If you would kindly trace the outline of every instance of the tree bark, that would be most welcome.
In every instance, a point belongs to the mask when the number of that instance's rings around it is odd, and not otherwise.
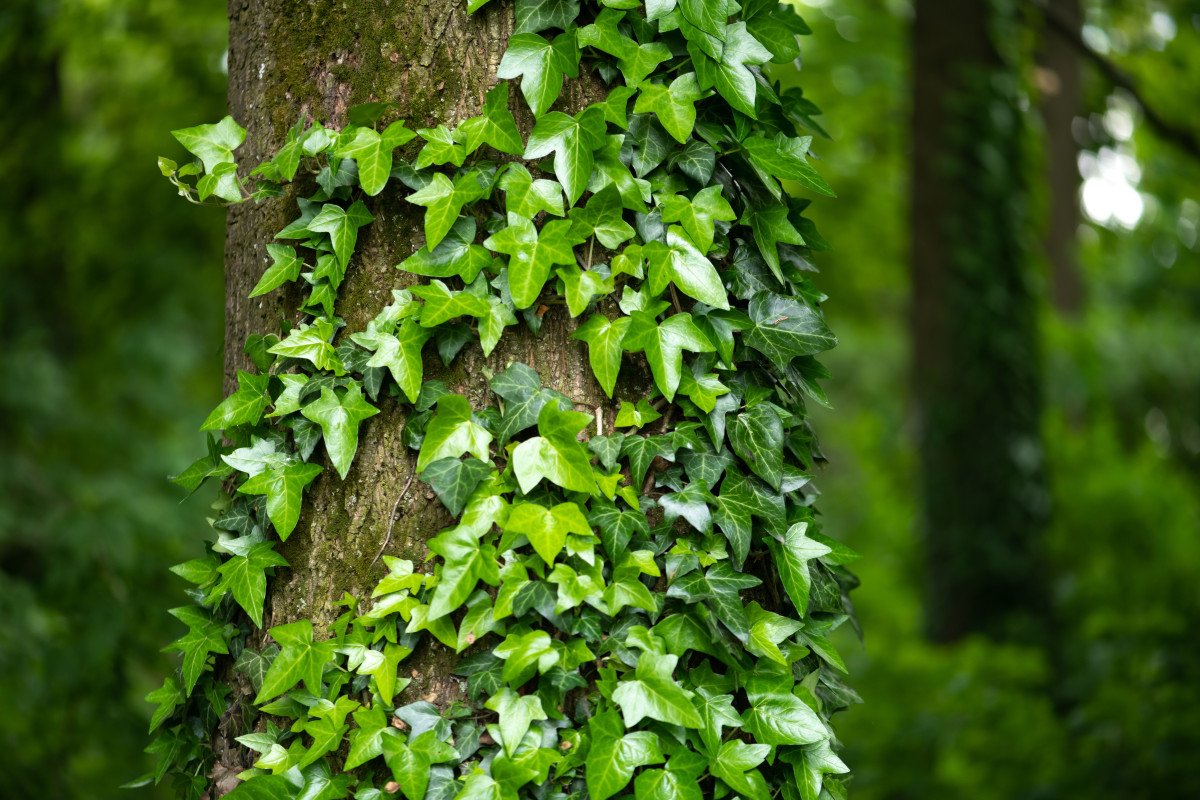
[[[1035,299],[1026,242],[1026,196],[1022,113],[1018,107],[1018,79],[1012,57],[997,46],[1017,39],[995,27],[1016,24],[1015,7],[1005,0],[917,0],[913,34],[913,175],[911,184],[913,377],[920,451],[928,633],[935,641],[952,641],[973,632],[1004,636],[1036,630],[1047,599],[1037,553],[1047,505],[1039,424],[1041,404]]]
[[[300,114],[340,128],[350,105],[390,100],[411,129],[454,124],[479,112],[486,91],[496,83],[495,73],[513,24],[511,6],[496,3],[468,17],[464,2],[404,0],[320,0],[300,5],[273,0],[234,0],[230,3],[229,98],[232,115],[248,129],[247,144],[238,152],[247,168],[273,153]],[[330,467],[308,490],[302,520],[281,550],[291,565],[269,587],[265,628],[308,617],[321,629],[343,610],[334,604],[346,591],[363,600],[386,571],[378,556],[386,553],[422,564],[428,553],[424,543],[452,521],[430,490],[414,476],[415,456],[400,441],[407,414],[393,402],[381,398],[381,413],[364,424],[353,468],[343,482]],[[584,344],[569,338],[576,325],[560,306],[546,311],[540,333],[534,336],[523,324],[507,329],[497,349],[485,360],[477,344],[468,344],[449,368],[427,350],[425,379],[440,379],[479,409],[490,403],[487,378],[517,360],[537,369],[544,383],[573,399],[579,409],[594,412],[607,402],[588,368]],[[248,333],[277,331],[282,320],[295,320],[299,295],[285,291],[247,300],[265,265],[265,245],[297,214],[293,195],[257,204],[245,203],[229,211],[226,251],[226,385],[232,389],[236,370],[250,363],[241,348]],[[391,290],[420,281],[394,267],[423,244],[423,208],[404,202],[393,181],[377,198],[364,198],[376,220],[360,233],[358,248],[340,291],[337,313],[348,322],[344,331],[358,331],[391,300]],[[456,655],[435,642],[412,655],[402,664],[414,681],[405,694],[410,700],[425,699],[442,706],[462,696],[461,684],[449,674]],[[241,769],[245,749],[231,741],[238,723],[230,719],[218,735],[218,772]],[[559,108],[582,107],[596,92],[586,78],[567,85]],[[512,106],[527,135],[531,118],[514,91]]]

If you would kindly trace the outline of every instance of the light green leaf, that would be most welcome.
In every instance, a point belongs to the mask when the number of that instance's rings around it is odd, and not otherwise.
[[[544,225],[540,231],[530,220],[510,212],[507,217],[508,225],[486,240],[484,246],[494,251],[508,255],[508,280],[513,302],[517,309],[529,308],[536,301],[554,265],[574,265],[576,261],[573,247],[584,240],[575,233],[572,222],[565,220],[554,220]]]
[[[829,733],[819,716],[799,698],[790,694],[770,694],[754,698],[745,716],[745,727],[761,745],[779,745],[812,744],[828,738]]]
[[[244,424],[258,424],[270,400],[268,385],[270,377],[268,374],[256,375],[238,370],[237,374],[238,390],[227,397],[214,409],[202,425],[200,430],[221,430]]]
[[[208,124],[172,131],[172,135],[191,153],[201,159],[206,171],[211,173],[219,164],[233,161],[233,150],[239,147],[245,139],[246,130],[237,124],[231,116],[226,116],[218,123]]]
[[[811,578],[807,561],[831,552],[828,546],[807,537],[807,522],[801,522],[791,526],[781,540],[773,538],[767,540],[772,551],[784,588],[800,616],[804,618],[807,614]]]
[[[195,606],[184,606],[168,611],[188,627],[188,632],[165,649],[182,652],[181,674],[183,679],[183,689],[186,694],[190,695],[198,679],[205,668],[209,653],[228,654],[224,634],[225,626],[211,617],[209,613]]]
[[[720,185],[713,185],[700,190],[691,200],[681,195],[670,195],[663,200],[661,207],[663,221],[667,223],[679,222],[696,247],[702,253],[707,253],[712,248],[715,232],[715,221],[734,221],[737,217],[732,208],[722,195]]]
[[[715,268],[705,255],[695,246],[681,227],[673,225],[668,228],[665,242],[652,241],[643,246],[643,251],[649,263],[649,285],[652,295],[660,295],[671,282],[691,297],[712,307],[727,310],[729,306],[725,289]]]
[[[473,291],[452,291],[441,281],[436,279],[423,286],[413,286],[410,291],[424,301],[421,309],[420,322],[422,327],[431,328],[461,316],[469,316],[479,318],[487,316],[490,312],[490,305],[486,299]]]
[[[498,181],[498,185],[505,193],[505,207],[508,214],[514,214],[527,219],[532,219],[539,213],[544,212],[561,217],[565,215],[562,187],[556,181],[545,179],[534,180],[528,169],[518,162],[511,162],[505,169]]]
[[[212,591],[213,596],[219,596],[229,591],[258,627],[262,626],[262,616],[266,590],[266,576],[265,571],[269,568],[289,566],[285,558],[274,551],[272,542],[260,542],[250,547],[245,555],[233,555],[216,569],[222,578]]]
[[[370,196],[378,195],[387,183],[392,167],[394,149],[405,144],[415,136],[414,132],[406,128],[401,120],[388,126],[382,134],[369,127],[351,126],[339,136],[333,152],[335,157],[355,159],[358,168],[359,182],[365,193]]]
[[[672,674],[678,660],[676,656],[644,652],[639,656],[634,680],[621,680],[613,694],[613,699],[622,710],[626,727],[632,727],[646,717],[690,728],[699,728],[703,723],[691,700],[691,694],[685,690],[673,679]]]
[[[594,162],[594,152],[605,144],[606,125],[603,110],[591,105],[573,117],[561,112],[550,112],[539,117],[529,139],[524,155],[525,160],[537,159],[555,153],[554,170],[566,193],[568,204],[574,204],[588,185]]]
[[[741,144],[755,166],[774,178],[792,180],[815,192],[832,197],[836,196],[832,189],[807,161],[807,156],[812,137],[789,137],[782,133],[771,139],[759,134],[748,137]]]
[[[331,203],[324,204],[319,212],[307,224],[308,231],[327,233],[330,237],[337,263],[343,272],[354,252],[357,240],[358,229],[372,222],[374,218],[360,200],[354,202],[348,210]]]
[[[686,143],[690,137],[696,121],[695,103],[706,95],[700,88],[693,71],[678,76],[669,85],[652,83],[643,83],[640,87],[640,92],[634,107],[634,113],[654,113],[666,131],[680,143]]]
[[[702,89],[713,85],[733,108],[755,119],[756,79],[749,66],[767,63],[773,55],[749,33],[744,22],[737,22],[725,27],[719,61],[712,60],[693,43],[689,43],[689,50],[697,70],[697,76]],[[704,6],[703,0],[697,1]]]
[[[620,718],[615,712],[609,711],[593,716],[588,723],[591,740],[585,766],[585,775],[588,797],[592,800],[606,800],[624,790],[637,767],[663,762],[657,735],[647,730],[626,734]]]
[[[704,333],[697,327],[688,313],[675,314],[659,325],[652,313],[638,310],[631,315],[632,322],[623,342],[626,351],[634,352],[641,351],[645,353],[657,386],[668,400],[673,400],[681,378],[683,349],[693,352],[713,352],[715,348]]]
[[[426,207],[424,226],[426,241],[425,248],[434,250],[455,224],[463,206],[487,196],[489,192],[486,179],[479,170],[472,170],[461,175],[453,182],[443,173],[435,173],[431,181],[422,188],[406,196],[407,202]]]
[[[299,278],[301,270],[304,266],[303,260],[298,257],[293,247],[275,244],[267,244],[267,250],[273,261],[272,265],[265,270],[259,281],[249,295],[250,299],[259,296],[274,290],[284,283],[295,281]]]
[[[541,700],[537,695],[518,696],[511,688],[505,687],[489,698],[485,707],[497,713],[499,717],[500,742],[507,754],[513,756],[533,721],[547,719]]]
[[[429,550],[444,559],[439,579],[430,602],[427,620],[434,621],[446,616],[461,606],[471,594],[480,580],[494,586],[499,584],[498,562],[495,549],[492,545],[481,543],[475,534],[465,526],[461,525],[443,532],[427,542]]]
[[[438,399],[436,413],[428,425],[418,457],[417,472],[421,473],[433,462],[443,458],[457,458],[467,451],[481,461],[490,461],[489,452],[492,436],[487,430],[472,419],[472,411],[469,401],[460,395],[447,394]]]
[[[552,564],[565,545],[569,532],[589,537],[593,535],[587,520],[577,504],[569,502],[558,504],[549,509],[534,503],[518,503],[513,506],[504,527],[506,541],[512,535],[525,535],[539,556],[548,564]]]
[[[588,346],[589,363],[596,378],[606,395],[611,398],[620,369],[623,349],[622,344],[632,320],[628,317],[619,317],[613,321],[601,314],[597,313],[592,315],[587,321],[572,333],[572,338],[586,342]]]
[[[571,208],[570,217],[577,225],[584,236],[594,235],[605,248],[614,250],[635,235],[635,229],[625,221],[622,214],[623,207],[620,195],[615,186],[609,185],[591,197],[585,207]]]
[[[419,395],[422,383],[423,369],[422,348],[432,333],[410,318],[404,320],[398,328],[395,335],[387,334],[379,335],[376,339],[377,348],[371,358],[365,364],[369,367],[386,367],[401,390],[411,403],[415,403]],[[359,341],[354,334],[351,339]]]
[[[379,413],[378,409],[368,403],[363,396],[360,383],[353,382],[341,397],[331,387],[323,387],[319,399],[311,402],[302,409],[303,416],[321,427],[327,451],[331,461],[341,478],[345,479],[358,447],[358,430],[361,422]]]
[[[294,529],[300,516],[303,489],[322,472],[322,468],[316,464],[297,462],[263,472],[250,478],[238,487],[239,493],[267,496],[266,508],[267,514],[281,540],[285,541]]]
[[[508,107],[509,93],[509,84],[503,81],[486,93],[482,114],[463,121],[456,129],[455,136],[463,142],[468,155],[476,150],[483,144],[487,144],[497,151],[519,156],[525,148],[514,117]]]
[[[561,93],[564,76],[578,77],[579,53],[573,32],[560,34],[551,42],[534,33],[517,33],[509,38],[508,45],[497,70],[497,77],[504,79],[513,79],[521,77],[521,91],[535,117],[542,117]]]
[[[334,659],[334,646],[332,642],[313,642],[313,626],[310,620],[301,620],[296,622],[271,628],[269,632],[281,649],[271,665],[254,702],[260,704],[289,690],[299,682],[303,681],[307,689],[317,695],[322,694],[322,677],[325,665]]]
[[[522,492],[528,494],[544,478],[566,489],[596,495],[598,490],[585,446],[577,440],[577,434],[594,419],[586,413],[560,410],[555,403],[546,403],[539,413],[538,424],[539,435],[526,440],[515,448],[512,455],[512,464]]]
[[[269,348],[268,352],[276,355],[307,360],[313,363],[317,369],[330,371],[339,376],[345,373],[344,366],[330,341],[335,331],[334,323],[326,319],[317,319],[311,325],[303,324],[293,329],[286,338]]]

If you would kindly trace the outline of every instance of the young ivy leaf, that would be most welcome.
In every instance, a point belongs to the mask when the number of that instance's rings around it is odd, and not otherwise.
[[[498,151],[518,156],[523,152],[524,146],[515,118],[509,109],[509,84],[503,81],[486,93],[482,114],[468,119],[459,124],[455,131],[455,138],[464,144],[467,156],[477,150],[481,145],[486,144]]]
[[[614,250],[635,235],[635,230],[623,218],[623,206],[620,195],[615,186],[609,185],[592,196],[584,207],[571,208],[570,217],[578,226],[581,234],[585,236],[593,235],[606,248]]]
[[[432,336],[431,332],[409,317],[401,323],[395,334],[382,334],[376,337],[377,348],[371,358],[366,362],[366,367],[386,367],[401,390],[410,403],[415,403],[420,392],[423,373],[422,349],[426,341]]]
[[[508,283],[513,302],[517,309],[529,308],[536,301],[554,265],[574,265],[576,261],[573,247],[584,240],[575,232],[573,223],[567,220],[555,220],[548,223],[540,230],[528,219],[509,212],[507,226],[485,240],[484,246],[496,252],[508,255]]]
[[[592,315],[585,323],[572,333],[572,338],[586,342],[588,346],[589,363],[598,382],[607,396],[611,399],[620,368],[623,349],[622,344],[631,323],[630,317],[619,317],[615,320],[610,320],[602,314],[597,313]]]
[[[302,410],[303,416],[321,427],[326,449],[331,461],[341,478],[345,479],[358,447],[359,423],[379,413],[378,409],[368,403],[363,396],[360,383],[354,382],[341,397],[331,387],[322,387],[320,398],[307,404]]]
[[[201,427],[201,431],[223,430],[244,424],[257,424],[270,401],[268,386],[270,376],[266,374],[255,375],[239,370],[237,374],[238,390],[224,399],[210,414]]]
[[[217,568],[221,578],[212,591],[212,596],[218,597],[229,591],[258,627],[262,626],[263,607],[266,592],[266,569],[289,566],[285,558],[274,551],[272,542],[259,542],[251,547],[244,555],[234,555]]]
[[[634,680],[621,680],[613,693],[613,700],[621,709],[626,727],[633,727],[646,717],[689,728],[700,728],[703,723],[691,700],[691,693],[682,688],[671,676],[678,660],[677,656],[642,652],[638,659]]]
[[[748,32],[744,22],[737,22],[724,28],[724,43],[718,61],[712,58],[693,42],[689,42],[688,49],[695,65],[698,81],[701,88],[715,87],[730,106],[753,119],[757,119],[755,108],[756,92],[756,77],[748,66],[763,64],[772,59],[772,54]],[[696,0],[701,5],[708,5],[704,0]]]
[[[453,182],[443,173],[435,173],[433,178],[427,185],[407,196],[407,202],[426,207],[424,226],[426,238],[426,248],[435,249],[456,222],[463,206],[487,196],[489,190],[482,172],[478,170],[472,170],[463,174]]]
[[[587,537],[592,536],[592,531],[579,506],[570,502],[558,504],[549,509],[534,503],[518,503],[514,505],[504,526],[505,540],[514,535],[523,535],[527,537],[534,549],[546,564],[551,565],[566,544],[568,534],[572,533]],[[506,549],[502,542],[501,549]]]
[[[512,456],[513,469],[523,493],[528,494],[544,478],[568,490],[596,495],[598,491],[586,448],[576,437],[592,420],[591,415],[580,412],[560,410],[555,403],[547,403],[541,409],[538,419],[539,436],[532,437],[521,443],[514,449]]]
[[[506,166],[497,184],[505,193],[505,211],[532,220],[540,211],[560,217],[565,215],[562,186],[555,181],[544,179],[534,180],[528,169],[518,162],[513,162]]]
[[[576,264],[557,268],[555,273],[564,283],[564,294],[569,312],[572,317],[577,317],[585,311],[596,297],[612,293],[614,286],[612,277],[602,265],[597,268],[581,270]]]
[[[375,219],[360,200],[354,202],[348,209],[329,203],[323,205],[321,209],[307,224],[308,231],[329,233],[338,266],[344,271],[355,249],[359,229]]]
[[[269,668],[254,702],[260,704],[289,690],[299,682],[303,681],[307,689],[318,696],[322,695],[322,677],[325,665],[334,659],[334,642],[315,642],[313,638],[313,626],[310,620],[301,620],[296,622],[271,628],[269,632],[281,649]]]
[[[292,330],[286,338],[268,349],[269,353],[286,357],[308,360],[319,370],[329,370],[339,377],[345,373],[345,368],[335,349],[330,342],[335,332],[334,322],[327,319],[317,319],[311,325],[303,324]]]
[[[661,241],[651,241],[642,247],[649,264],[648,280],[650,292],[657,297],[672,283],[689,296],[715,308],[726,310],[730,309],[726,292],[719,275],[711,262],[692,242],[681,227],[672,225],[667,230],[665,243]]]
[[[507,754],[512,758],[533,721],[548,719],[537,694],[521,696],[508,687],[504,687],[487,701],[485,708],[496,712],[499,718],[498,726],[500,742]]]
[[[248,297],[252,298],[263,295],[277,288],[286,282],[296,281],[299,277],[302,269],[305,265],[302,259],[298,257],[293,247],[274,244],[267,244],[267,250],[273,261],[272,265],[265,271]]]
[[[172,136],[191,153],[199,158],[207,172],[212,173],[220,163],[233,162],[233,151],[243,143],[247,131],[235,122],[232,116],[226,116],[218,123],[208,124],[172,131]]]
[[[430,602],[427,620],[431,621],[443,618],[461,606],[470,595],[479,581],[495,586],[500,583],[499,568],[495,547],[491,544],[481,543],[475,534],[465,526],[461,525],[443,532],[427,542],[429,550],[443,558],[443,565]]]
[[[183,657],[181,670],[184,692],[189,696],[205,667],[209,653],[227,654],[228,650],[224,635],[225,626],[211,617],[207,612],[195,606],[184,606],[168,611],[188,627],[188,633],[174,642],[166,649],[181,652]]]
[[[657,735],[650,731],[639,731],[626,734],[625,728],[616,712],[608,711],[592,717],[588,724],[591,741],[585,765],[585,775],[588,797],[592,800],[607,800],[621,792],[626,786],[637,768],[663,762]]]
[[[691,199],[675,194],[667,196],[661,203],[661,210],[663,223],[680,223],[696,247],[702,253],[707,254],[712,247],[715,234],[715,221],[723,221],[730,222],[737,219],[737,215],[722,194],[721,185],[712,185],[701,190]]]
[[[397,268],[411,273],[429,277],[460,277],[468,284],[474,281],[480,272],[491,263],[492,258],[487,249],[474,243],[476,232],[476,222],[473,217],[465,216],[458,219],[444,239],[431,251],[426,245],[399,264]]]
[[[496,73],[498,78],[507,79],[521,78],[521,90],[534,116],[542,117],[561,93],[564,76],[579,77],[579,50],[573,33],[560,33],[552,42],[535,33],[519,33],[511,36]]]
[[[694,72],[689,72],[675,78],[669,85],[652,83],[644,83],[640,86],[639,95],[634,107],[634,113],[653,113],[667,132],[681,144],[686,143],[690,137],[696,121],[695,103],[704,97],[705,93],[700,88]]]
[[[689,313],[674,314],[659,325],[652,313],[638,310],[631,315],[632,322],[623,340],[624,350],[631,352],[644,352],[651,368],[656,384],[668,401],[673,400],[681,379],[683,350],[694,352],[712,352],[716,349],[704,333],[696,326]]]
[[[450,164],[457,167],[462,165],[468,154],[464,145],[456,140],[453,132],[444,125],[439,125],[435,128],[429,129],[419,129],[417,132],[426,142],[413,165],[415,169],[421,170],[433,165],[441,165]]]
[[[420,323],[423,327],[432,328],[450,320],[463,316],[483,317],[489,314],[490,308],[488,301],[472,291],[452,291],[441,281],[436,279],[424,286],[413,286],[410,292],[424,301],[421,309]]]
[[[550,112],[539,117],[530,137],[523,156],[527,160],[537,159],[555,153],[554,168],[556,176],[566,192],[568,204],[574,205],[588,185],[594,162],[594,152],[605,143],[606,125],[603,110],[595,106],[590,106],[572,117],[561,112]]]
[[[322,472],[320,465],[310,463],[294,462],[258,473],[240,485],[238,489],[239,493],[254,495],[265,495],[267,515],[281,540],[285,541],[295,528],[300,516],[303,489]]]
[[[830,547],[807,536],[807,522],[802,522],[791,526],[782,538],[768,538],[767,543],[771,550],[778,568],[781,581],[799,616],[806,617],[811,583],[808,561],[825,555],[831,552]]]
[[[594,22],[578,30],[577,37],[580,47],[590,46],[617,58],[617,67],[621,72],[627,86],[636,86],[643,82],[661,63],[671,58],[671,50],[664,42],[656,41],[641,45],[621,32],[617,27],[625,12],[606,7],[596,18]]]
[[[334,148],[333,155],[340,158],[353,158],[357,165],[360,185],[365,193],[370,196],[378,195],[386,184],[391,172],[394,150],[410,141],[416,134],[405,127],[403,121],[392,122],[382,133],[368,127],[350,127],[340,135]]]
[[[472,410],[469,401],[460,395],[448,394],[438,400],[436,413],[427,426],[417,461],[417,472],[421,473],[432,463],[443,458],[456,458],[467,452],[482,461],[488,461],[492,434],[472,419]]]

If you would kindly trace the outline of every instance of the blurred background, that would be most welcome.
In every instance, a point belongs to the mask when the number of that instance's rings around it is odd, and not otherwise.
[[[1200,651],[1193,633],[1200,618],[1200,223],[1200,4],[1194,0],[804,0],[796,6],[811,26],[800,71],[774,70],[820,106],[819,168],[840,194],[810,212],[833,249],[817,255],[828,318],[843,342],[826,360],[833,409],[814,411],[830,464],[820,477],[827,530],[863,553],[855,602],[864,637],[840,642],[864,702],[839,720],[857,798],[1200,798]],[[204,530],[205,498],[188,501],[165,479],[204,450],[198,426],[220,392],[223,212],[187,205],[157,173],[156,155],[180,156],[168,130],[218,119],[225,112],[225,3],[208,0],[10,0],[0,4],[0,102],[7,132],[0,148],[0,277],[0,620],[0,797],[105,798],[147,767],[145,693],[159,684],[182,588],[166,567],[194,554]]]

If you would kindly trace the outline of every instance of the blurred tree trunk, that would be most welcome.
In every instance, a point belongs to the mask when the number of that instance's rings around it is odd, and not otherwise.
[[[1001,48],[1015,45],[1015,3],[1003,0],[916,0],[913,33],[913,168],[911,189],[913,377],[921,461],[922,518],[927,594],[927,633],[936,641],[952,641],[974,632],[1006,637],[1034,630],[1031,619],[1043,612],[1047,595],[1038,554],[1047,505],[1039,424],[1041,401],[1035,303],[1026,237],[1025,136],[1014,57]]]
[[[1079,222],[1079,201],[1080,177],[1077,164],[1078,147],[1072,127],[1081,106],[1081,62],[1076,46],[1054,25],[1045,24],[1040,32],[1037,55],[1041,113],[1045,129],[1044,172],[1048,189],[1048,209],[1043,245],[1050,272],[1051,296],[1055,306],[1061,313],[1075,316],[1081,309],[1084,298],[1084,288],[1076,253],[1076,239]],[[1078,31],[1082,24],[1082,10],[1079,0],[1047,0],[1047,14],[1054,14],[1062,24]]]
[[[272,154],[298,116],[305,115],[333,126],[344,126],[348,107],[361,102],[391,101],[410,128],[448,126],[479,112],[512,28],[512,6],[496,3],[468,18],[464,2],[376,0],[349,4],[335,0],[290,5],[276,0],[233,0],[230,4],[230,112],[249,130],[247,144],[239,153],[245,168]],[[269,587],[265,628],[309,617],[320,628],[343,611],[334,604],[347,592],[364,599],[386,571],[377,555],[390,554],[422,564],[427,554],[425,542],[452,521],[430,490],[413,476],[415,458],[400,441],[406,414],[391,401],[382,400],[382,412],[364,426],[355,463],[344,482],[330,468],[312,485],[299,526],[280,550],[292,566]],[[508,330],[494,353],[485,361],[477,345],[468,345],[449,368],[427,354],[426,379],[438,378],[480,408],[489,403],[487,378],[513,361],[524,361],[539,372],[544,382],[592,410],[604,399],[589,370],[583,343],[569,338],[574,326],[563,307],[546,311],[539,336],[521,325]],[[249,364],[241,348],[248,334],[278,330],[281,320],[295,319],[299,296],[281,291],[252,301],[246,298],[264,268],[265,244],[298,214],[292,197],[238,206],[229,213],[226,252],[226,384],[232,389],[235,371]],[[423,209],[403,201],[393,182],[377,199],[366,198],[375,220],[361,237],[336,307],[351,331],[361,330],[391,299],[390,291],[415,281],[394,267],[422,244]],[[406,693],[442,706],[460,698],[460,684],[450,673],[455,654],[435,643],[403,662],[414,681]],[[246,749],[231,740],[242,732],[238,718],[224,720],[216,744],[218,782],[245,767]],[[564,106],[581,106],[589,96],[587,86],[567,86]],[[237,672],[228,676],[245,701],[252,693]],[[524,125],[529,118],[514,93],[513,108]],[[316,189],[301,181],[297,191],[304,195]]]

